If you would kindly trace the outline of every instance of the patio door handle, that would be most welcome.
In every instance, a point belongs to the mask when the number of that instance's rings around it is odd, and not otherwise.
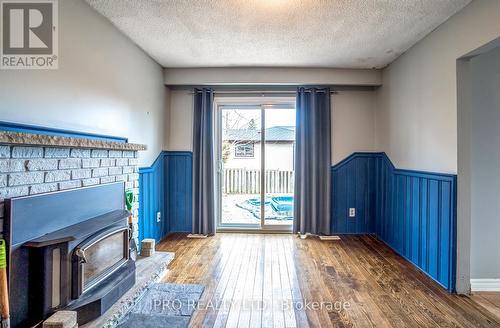
[[[218,167],[217,169],[218,173],[223,173],[223,162],[222,160],[218,160],[217,163]]]

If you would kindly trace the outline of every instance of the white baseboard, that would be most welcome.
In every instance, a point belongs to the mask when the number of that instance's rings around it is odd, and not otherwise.
[[[187,238],[196,239],[201,239],[208,238],[208,236],[207,235],[197,234],[188,234]]]
[[[309,237],[313,236],[313,235],[309,233],[303,234],[302,235],[299,231],[297,234],[297,235],[299,238],[304,240],[305,239]]]
[[[309,233],[303,234],[298,233],[297,236],[302,239],[306,239],[309,237],[317,237],[321,240],[323,241],[340,240],[340,237],[336,235],[331,236],[319,235],[314,235]]]
[[[500,291],[500,279],[471,279],[471,292],[488,291],[496,292]]]
[[[324,241],[339,240],[340,240],[340,237],[336,235],[328,236],[321,235],[320,237],[319,235],[320,240]]]

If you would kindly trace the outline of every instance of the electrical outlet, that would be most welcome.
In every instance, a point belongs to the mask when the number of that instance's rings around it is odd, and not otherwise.
[[[349,217],[354,218],[356,215],[356,209],[354,208],[349,208]]]
[[[156,221],[159,222],[161,221],[161,212],[157,212],[156,215]]]

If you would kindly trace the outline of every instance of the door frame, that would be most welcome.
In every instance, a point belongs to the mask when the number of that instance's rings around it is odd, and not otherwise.
[[[292,232],[293,223],[289,225],[273,225],[265,223],[265,190],[261,191],[265,186],[265,174],[261,174],[261,189],[260,193],[261,203],[261,213],[260,224],[221,224],[222,218],[222,192],[223,176],[221,156],[222,152],[222,112],[225,108],[238,109],[249,109],[260,110],[261,124],[261,164],[260,169],[265,168],[265,110],[272,108],[296,108],[295,97],[285,96],[287,97],[263,97],[229,97],[214,98],[215,119],[214,123],[215,139],[215,157],[216,163],[215,168],[216,216],[216,231],[239,232],[262,232],[266,233],[271,232],[288,233]]]

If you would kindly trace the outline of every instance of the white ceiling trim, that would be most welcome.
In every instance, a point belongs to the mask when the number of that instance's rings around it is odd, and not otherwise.
[[[380,86],[382,83],[381,71],[376,69],[343,69],[321,68],[168,68],[164,70],[164,83],[171,86],[180,85],[237,85],[241,86],[264,85],[333,85],[356,86]]]

